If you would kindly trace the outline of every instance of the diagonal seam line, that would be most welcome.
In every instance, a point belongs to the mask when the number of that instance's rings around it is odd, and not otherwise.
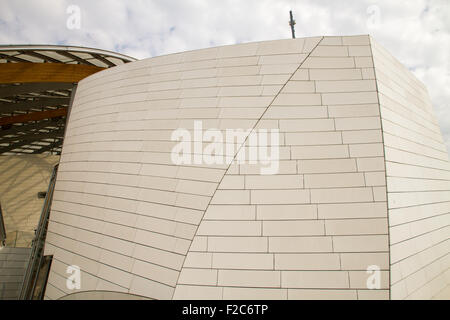
[[[174,291],[172,295],[172,300],[179,280],[180,275],[185,263],[186,257],[190,250],[192,243],[197,235],[198,230],[200,225],[203,220],[205,214],[210,205],[211,202],[222,181],[228,172],[231,165],[235,160],[237,156],[242,148],[247,142],[252,132],[253,132],[275,100],[295,74],[302,66],[306,60],[307,60],[324,38],[323,35],[318,42],[310,51],[304,59],[299,65],[292,73],[291,75],[284,84],[279,90],[274,97],[270,102],[265,110],[255,123],[252,129],[245,139],[241,145],[237,150],[235,155],[227,168],[220,181],[218,182],[217,187],[211,197],[204,211],[193,237],[188,249],[179,273],[177,279]],[[306,43],[306,38],[303,47],[303,49]],[[222,300],[223,298],[223,290],[222,292]]]

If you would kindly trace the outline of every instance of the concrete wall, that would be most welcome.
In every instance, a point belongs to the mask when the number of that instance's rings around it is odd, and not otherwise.
[[[47,237],[46,254],[54,254],[45,299],[57,299],[78,291],[113,291],[159,299],[259,299],[389,299],[389,237],[385,164],[379,104],[369,36],[347,37],[322,37],[254,43],[206,49],[147,59],[100,72],[81,81],[77,90],[63,148]],[[260,175],[259,166],[252,164],[173,164],[170,151],[179,143],[171,140],[172,131],[180,128],[193,129],[194,120],[203,120],[203,129],[279,129],[279,172],[274,175]],[[71,264],[81,267],[81,289],[72,291],[66,287],[67,269]],[[380,289],[368,290],[366,268],[372,265],[380,267]],[[236,151],[245,152],[249,149],[246,141],[232,143]],[[207,153],[202,149],[191,151],[197,155]]]
[[[47,191],[49,182],[53,167],[59,160],[59,156],[51,155],[22,155],[18,156],[0,156],[0,198],[7,235],[6,246],[19,247],[29,247],[34,236],[34,231],[39,220],[44,200],[37,197],[38,192],[43,191]]]
[[[450,298],[450,180],[450,164],[439,126],[434,114],[426,88],[403,66],[376,42],[372,41],[380,103],[385,151],[389,210],[391,266],[391,291],[393,299],[426,299],[443,297]]]
[[[30,248],[16,248],[0,247],[0,300],[15,300],[19,298],[20,291],[28,263],[31,250]]]

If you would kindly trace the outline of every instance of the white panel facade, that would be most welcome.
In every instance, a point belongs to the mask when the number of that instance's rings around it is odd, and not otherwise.
[[[377,43],[372,42],[382,121],[386,166],[388,193],[391,262],[391,295],[393,299],[413,299],[450,298],[450,165],[448,155],[437,120],[434,115],[431,103],[426,88],[402,65]]]
[[[389,275],[398,260],[394,238],[400,243],[404,242],[387,213],[398,209],[433,205],[430,215],[419,209],[407,228],[421,228],[405,238],[417,239],[417,232],[426,235],[425,243],[433,242],[429,268],[419,267],[422,271],[439,268],[439,279],[444,280],[448,266],[448,232],[448,186],[443,180],[423,179],[417,184],[388,177],[386,189],[386,167],[392,158],[405,156],[397,151],[389,152],[387,131],[383,133],[384,123],[391,113],[383,114],[382,80],[375,77],[370,36],[322,37],[252,43],[206,49],[152,58],[112,68],[89,77],[79,83],[67,128],[55,190],[45,252],[54,256],[46,292],[46,299],[57,299],[76,292],[95,291],[121,292],[156,299],[389,299],[391,285],[407,281],[408,276]],[[424,176],[448,171],[448,159],[444,157],[439,129],[433,119],[429,128],[413,132],[425,140],[434,141],[436,147],[419,146],[417,139],[403,146],[414,148],[416,163],[407,163],[399,171]],[[225,136],[228,129],[243,129],[243,139],[225,143],[233,152],[225,154],[227,162],[208,163],[204,156],[208,154],[207,143],[195,148],[199,120],[203,131],[214,128]],[[275,173],[261,175],[263,164],[238,161],[254,151],[254,133],[278,131],[278,137],[270,144],[278,150]],[[173,131],[186,128],[194,146],[188,155],[192,163],[175,164],[172,155],[179,142],[173,139]],[[82,286],[77,291],[67,288],[67,266],[80,266]],[[431,169],[415,172],[410,166],[425,160],[429,159]],[[402,91],[398,96],[418,102],[428,101]],[[418,116],[433,117],[428,109],[404,121],[416,122]],[[368,271],[374,269],[378,280],[373,288]],[[397,225],[405,224],[404,214],[396,212]],[[404,186],[414,189],[410,196],[402,190]],[[428,244],[412,239],[413,246]],[[424,214],[433,218],[421,224]],[[397,144],[401,133],[390,139]],[[431,188],[437,192],[422,194]]]

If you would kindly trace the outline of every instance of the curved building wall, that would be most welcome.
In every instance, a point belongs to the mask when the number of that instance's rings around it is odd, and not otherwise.
[[[253,43],[198,50],[143,60],[102,71],[79,82],[66,133],[55,190],[45,251],[54,256],[46,291],[46,299],[57,299],[76,292],[99,291],[121,292],[156,299],[236,299],[240,298],[287,299],[389,299],[389,237],[385,164],[380,111],[369,36],[323,37]],[[190,164],[175,164],[170,154],[178,142],[171,139],[174,130],[183,129],[193,133],[191,140],[197,141],[195,121],[201,121],[203,131],[215,128],[225,135],[227,129],[242,129],[246,133],[241,140],[231,142],[231,163],[208,164],[204,161]],[[271,144],[278,146],[277,172],[262,176],[259,164],[238,161],[241,155],[251,153],[252,133],[278,129],[279,137]],[[80,266],[81,274],[80,288],[73,290],[67,287],[67,266]],[[375,289],[369,289],[367,268],[378,269],[379,280]],[[203,147],[191,149],[192,159],[208,153]]]
[[[450,165],[448,155],[437,120],[434,115],[427,89],[403,66],[376,42],[372,43],[380,103],[386,161],[389,213],[391,265],[391,291],[393,299],[420,299],[441,298],[450,299]]]

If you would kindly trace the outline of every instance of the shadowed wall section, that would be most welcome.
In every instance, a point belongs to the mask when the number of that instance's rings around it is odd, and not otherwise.
[[[75,83],[84,78],[94,73],[106,69],[100,67],[89,65],[70,64],[58,63],[44,63],[40,64],[26,63],[6,63],[8,64],[3,64],[0,70],[0,83],[6,84],[21,83],[31,83],[54,82],[62,82]]]

